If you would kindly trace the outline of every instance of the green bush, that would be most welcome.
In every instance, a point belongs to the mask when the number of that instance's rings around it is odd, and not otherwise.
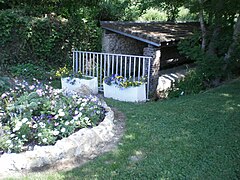
[[[80,12],[76,15],[68,19],[61,18],[53,14],[48,15],[44,17],[31,17],[26,15],[24,11],[14,10],[2,10],[0,13],[0,65],[5,66],[26,63],[36,64],[46,66],[63,65],[70,62],[71,52],[72,48],[80,48],[83,50],[97,50],[100,46],[100,31],[95,22],[90,19],[84,19],[84,15]]]
[[[164,12],[154,8],[150,8],[146,10],[139,18],[140,21],[167,21],[167,14]]]
[[[177,96],[195,93],[199,93],[199,92],[208,88],[214,87],[220,84],[223,80],[227,78],[227,76],[228,70],[224,70],[225,63],[223,57],[214,55],[210,55],[202,51],[200,45],[200,34],[196,33],[194,36],[187,40],[181,41],[178,47],[179,51],[183,54],[188,58],[194,60],[196,67],[197,68],[189,72],[183,80],[175,84],[175,85],[169,95],[169,97],[175,97]]]
[[[9,84],[10,78],[6,77],[0,77],[0,94],[9,89],[10,87],[10,82]]]
[[[21,78],[27,80],[31,80],[36,77],[40,80],[45,80],[49,78],[50,74],[50,72],[46,71],[48,70],[44,68],[41,66],[36,65],[29,63],[25,63],[27,64],[19,64],[15,66],[12,66],[10,69],[11,74],[15,77]]]
[[[169,98],[182,96],[183,95],[199,93],[201,91],[205,89],[203,81],[203,76],[199,75],[196,70],[190,70],[184,79],[180,80],[180,81],[175,83],[170,91],[168,95]]]

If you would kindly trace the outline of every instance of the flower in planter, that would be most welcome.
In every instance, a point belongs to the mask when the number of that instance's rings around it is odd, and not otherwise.
[[[135,81],[130,77],[129,79],[122,77],[124,76],[119,76],[115,74],[111,75],[113,76],[105,77],[104,79],[104,83],[108,85],[114,85],[120,88],[134,87],[139,86],[146,83],[146,78],[142,77],[139,81]]]
[[[81,72],[82,71],[74,72],[71,70],[69,70],[65,65],[63,68],[59,68],[59,71],[58,69],[55,75],[58,76],[56,77],[67,78],[67,82],[71,84],[72,85],[74,85],[76,83],[76,79],[74,78],[83,78],[83,76]]]
[[[65,78],[66,78],[67,82],[68,83],[72,85],[74,85],[76,82],[76,78],[81,79],[83,79],[90,80],[94,78],[89,76],[84,76],[81,71],[75,72],[71,70],[69,70],[65,65],[63,68],[59,68],[59,71],[58,69],[55,75],[58,77]]]

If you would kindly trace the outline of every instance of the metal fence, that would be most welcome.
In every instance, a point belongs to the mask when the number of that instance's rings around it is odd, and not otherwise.
[[[103,89],[103,82],[104,78],[113,75],[111,74],[116,74],[122,76],[126,78],[131,78],[135,81],[145,77],[147,82],[147,96],[148,98],[149,90],[150,65],[151,63],[152,57],[140,56],[131,55],[115,54],[95,52],[89,52],[73,50],[73,70],[76,72],[81,71],[83,75],[90,76],[98,77],[99,86],[99,90],[102,91]]]

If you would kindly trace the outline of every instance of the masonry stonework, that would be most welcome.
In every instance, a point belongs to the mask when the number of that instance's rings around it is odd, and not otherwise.
[[[144,56],[149,56],[153,58],[151,63],[150,65],[150,69],[149,86],[149,90],[150,96],[155,96],[155,91],[157,86],[159,75],[160,68],[161,62],[161,53],[162,53],[160,48],[152,46],[153,45],[148,45],[148,47],[144,48]]]
[[[105,30],[103,34],[102,45],[102,51],[108,53],[120,54],[139,55],[143,55],[143,48],[148,45],[147,44],[142,42],[125,36],[119,34],[113,33],[108,32],[110,31]]]

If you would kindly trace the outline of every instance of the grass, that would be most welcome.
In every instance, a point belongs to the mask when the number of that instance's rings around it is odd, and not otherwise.
[[[111,100],[107,100],[108,104],[124,112],[126,116],[126,131],[119,145],[118,149],[99,157],[83,166],[70,171],[55,173],[44,173],[27,176],[23,179],[239,179],[240,177],[240,78],[238,80],[201,94],[186,96],[180,98],[163,101],[138,104],[119,102]]]

